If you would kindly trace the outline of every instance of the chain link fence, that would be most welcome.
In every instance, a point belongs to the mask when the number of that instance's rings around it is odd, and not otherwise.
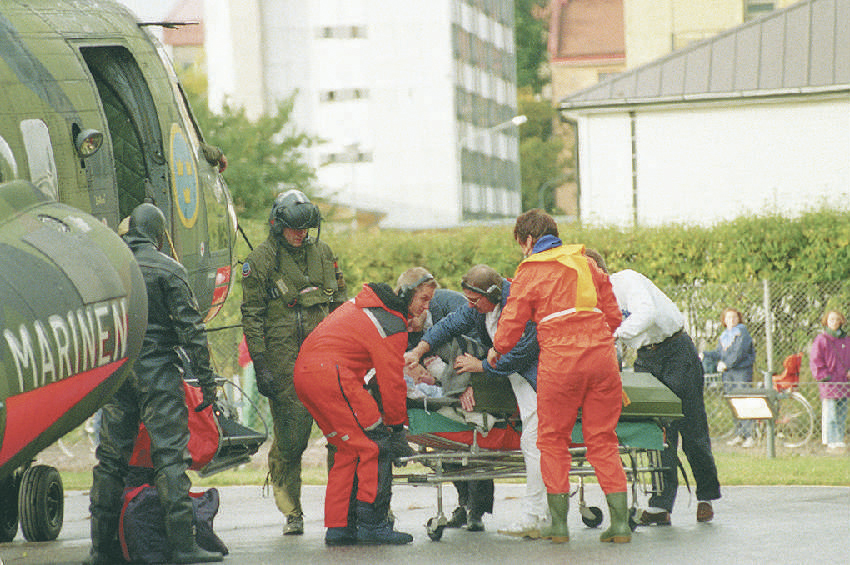
[[[824,453],[821,443],[821,404],[818,388],[809,369],[809,350],[814,337],[822,330],[820,320],[827,307],[845,311],[850,303],[850,284],[840,282],[824,283],[790,283],[762,281],[757,283],[725,284],[697,284],[663,289],[677,304],[685,316],[687,329],[699,351],[715,350],[724,326],[720,319],[722,309],[731,307],[741,311],[744,322],[753,338],[756,351],[754,386],[771,383],[770,374],[781,372],[783,360],[791,354],[803,353],[799,387],[793,396],[789,391],[779,395],[779,415],[776,421],[777,452]],[[208,335],[214,368],[227,381],[219,397],[240,415],[242,423],[256,430],[272,432],[267,400],[257,393],[252,367],[243,357],[240,365],[239,345],[242,340],[241,325],[210,329]],[[735,421],[718,374],[706,374],[705,400],[710,430],[716,449],[731,449],[725,444],[733,435]],[[67,435],[52,450],[70,466],[94,464],[93,456],[73,457],[74,452],[93,452],[92,420]],[[755,424],[755,439],[764,446],[767,435],[765,423]],[[635,353],[627,350],[624,365],[630,366]]]
[[[778,398],[779,413],[776,420],[777,447],[813,453],[821,453],[821,402],[817,384],[812,377],[809,365],[809,352],[813,340],[822,330],[820,319],[828,308],[845,312],[850,301],[850,285],[842,282],[817,283],[765,282],[726,284],[697,284],[666,289],[667,294],[678,304],[686,318],[686,326],[699,351],[715,350],[724,327],[719,316],[726,306],[741,311],[743,321],[753,338],[756,354],[754,373],[754,386],[772,386],[771,374],[782,372],[784,359],[794,354],[802,353],[800,381],[796,391],[783,391]],[[723,395],[723,388],[719,374],[706,374],[705,398],[710,430],[716,446],[721,446],[733,435],[734,419],[730,408]],[[765,423],[756,425],[756,439],[765,442]]]

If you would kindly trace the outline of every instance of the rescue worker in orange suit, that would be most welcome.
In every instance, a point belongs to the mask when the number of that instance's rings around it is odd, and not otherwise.
[[[405,544],[413,541],[411,534],[394,531],[388,517],[391,492],[393,458],[413,454],[407,442],[404,429],[407,419],[406,401],[407,387],[403,377],[404,355],[407,345],[407,319],[421,315],[428,306],[437,284],[432,275],[427,272],[416,280],[403,282],[397,292],[384,283],[368,283],[352,301],[344,303],[317,326],[304,342],[295,364],[294,383],[296,392],[336,452],[328,477],[325,502],[326,545],[377,544]],[[373,368],[380,399],[375,398],[364,386],[364,377]]]
[[[493,365],[502,353],[510,351],[519,340],[529,320],[536,321],[540,351],[538,370],[538,444],[541,454],[541,469],[552,519],[551,527],[542,529],[540,536],[559,544],[569,540],[567,521],[570,491],[569,474],[572,459],[569,450],[571,434],[580,408],[582,412],[582,428],[588,459],[606,496],[611,516],[611,526],[600,536],[600,541],[623,543],[631,541],[627,503],[627,481],[619,455],[616,428],[622,408],[622,385],[612,333],[623,320],[607,275],[585,256],[583,245],[562,245],[554,219],[537,208],[518,216],[513,234],[525,256],[518,268],[487,360]]]

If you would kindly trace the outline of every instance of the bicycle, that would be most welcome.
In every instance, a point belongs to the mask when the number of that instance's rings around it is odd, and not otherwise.
[[[785,448],[797,448],[807,444],[815,430],[815,412],[810,402],[799,391],[799,372],[803,354],[798,353],[787,357],[783,363],[783,372],[778,374],[762,370],[766,382],[772,382],[772,392],[769,397],[774,416],[773,421],[773,435]],[[733,413],[731,418],[718,422],[715,418],[715,431],[711,434],[712,440],[719,441],[731,438],[735,434],[736,420]],[[730,393],[734,395],[735,391],[715,393],[724,389],[720,373],[706,375],[706,403],[709,404],[708,391],[714,391],[715,402]],[[755,420],[752,431],[753,439],[759,444],[768,434],[768,420]]]

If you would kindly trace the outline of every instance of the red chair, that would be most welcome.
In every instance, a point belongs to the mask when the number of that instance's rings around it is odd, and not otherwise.
[[[786,391],[795,390],[799,384],[800,372],[802,361],[803,353],[798,353],[788,356],[783,362],[783,372],[780,374],[773,374],[772,377],[774,388],[778,391]]]

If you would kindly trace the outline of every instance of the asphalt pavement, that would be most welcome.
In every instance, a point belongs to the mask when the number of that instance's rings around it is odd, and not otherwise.
[[[424,524],[436,514],[436,487],[394,486],[393,505],[397,529],[413,534],[414,543],[404,546],[361,546],[334,548],[325,547],[322,517],[324,486],[304,486],[305,530],[304,536],[282,536],[282,519],[270,495],[258,486],[220,487],[221,505],[214,527],[231,551],[224,561],[226,565],[386,563],[412,564],[501,563],[547,564],[552,563],[619,563],[660,565],[670,563],[743,564],[850,563],[850,487],[725,487],[722,499],[714,504],[716,516],[713,522],[699,525],[695,518],[696,501],[682,486],[670,527],[638,527],[630,544],[603,544],[598,541],[600,531],[607,526],[607,517],[600,528],[592,529],[583,525],[574,502],[569,517],[571,540],[565,544],[515,539],[497,534],[497,529],[508,526],[520,512],[524,484],[497,484],[494,514],[485,516],[485,532],[446,529],[440,541],[430,540]],[[25,542],[20,533],[14,542],[0,544],[0,565],[79,564],[86,556],[90,546],[89,535],[88,492],[81,491],[66,492],[64,526],[57,540],[50,542]],[[596,485],[588,485],[586,496],[589,505],[603,506],[604,498]],[[445,513],[450,514],[457,497],[450,484],[443,488]]]

